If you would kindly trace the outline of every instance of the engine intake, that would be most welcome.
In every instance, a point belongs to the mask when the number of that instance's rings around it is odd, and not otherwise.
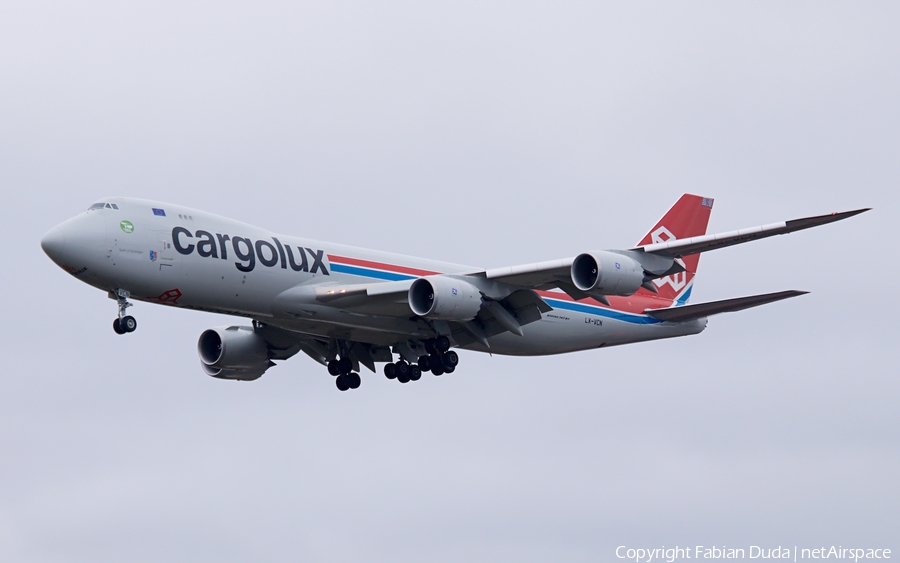
[[[578,255],[574,260],[571,267],[571,278],[573,283],[579,290],[589,293],[608,295],[632,295],[640,288],[644,280],[644,271],[642,266],[632,259],[626,256],[606,251],[598,251]]]
[[[210,328],[202,333],[198,341],[198,352],[204,372],[213,377],[236,380],[254,380],[259,378],[272,364],[268,357],[268,348],[264,338],[254,332],[251,327],[241,326]]]
[[[408,301],[411,309],[416,315],[431,319],[454,321],[465,321],[473,319],[482,307],[482,297],[480,291],[470,283],[459,279],[439,275],[420,278],[413,282],[408,292]]]

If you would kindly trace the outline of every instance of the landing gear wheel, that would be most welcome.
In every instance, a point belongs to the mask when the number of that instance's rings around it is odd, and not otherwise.
[[[432,367],[431,371],[435,376],[439,376],[444,374],[445,373],[444,366],[442,365],[434,365],[436,366]]]
[[[336,379],[336,385],[339,391],[344,391],[350,389],[350,383],[347,375],[339,375]]]
[[[428,354],[432,354],[436,352],[437,352],[437,350],[435,346],[435,341],[432,339],[428,339],[423,342],[425,349]]]
[[[397,375],[398,379],[402,376],[408,380],[409,375],[410,371],[410,365],[404,361],[399,361],[395,364],[395,371]]]
[[[328,362],[327,366],[328,372],[331,376],[336,376],[340,375],[339,361],[335,359]]]
[[[385,376],[389,379],[393,379],[397,377],[396,366],[392,363],[387,363],[384,367],[384,372]]]
[[[449,351],[450,346],[450,341],[448,337],[444,336],[439,336],[435,341],[435,345],[438,351],[443,352]]]
[[[359,374],[354,372],[349,374],[344,377],[349,380],[348,383],[350,389],[357,389],[361,383],[361,379]]]
[[[410,367],[409,379],[412,381],[418,381],[421,377],[422,371],[416,364]]]
[[[349,357],[342,357],[338,362],[339,373],[344,374],[349,374],[353,368],[353,364]]]
[[[444,373],[449,374],[454,372],[456,368],[454,367],[445,367]]]
[[[450,368],[454,368],[458,365],[459,361],[458,354],[454,351],[447,351],[442,356],[442,362],[445,368],[446,373]]]
[[[428,356],[428,364],[431,372],[435,372],[435,370],[440,370],[442,374],[444,365],[441,353],[436,353]]]
[[[410,373],[408,369],[405,373],[398,373],[396,380],[404,384],[409,382],[410,380]]]
[[[118,316],[113,325],[114,331],[118,334],[123,334],[134,331],[137,327],[137,323],[134,317],[125,315],[127,308],[133,306],[127,300],[130,295],[129,291],[122,289],[117,289],[114,294],[117,301],[118,309]]]
[[[430,371],[430,365],[429,356],[421,356],[418,360],[418,366],[422,372],[426,372]]]

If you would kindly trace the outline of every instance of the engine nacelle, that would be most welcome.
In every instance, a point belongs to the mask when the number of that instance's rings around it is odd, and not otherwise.
[[[201,361],[201,367],[206,374],[219,379],[246,381],[252,381],[261,377],[268,367],[257,369],[225,369],[208,366]]]
[[[251,327],[241,326],[210,328],[202,333],[198,341],[198,351],[203,369],[208,375],[222,379],[249,380],[257,379],[272,365],[268,357],[268,348],[264,338],[254,332]]]
[[[480,291],[473,285],[465,281],[445,276],[438,275],[419,278],[413,282],[408,293],[408,302],[412,310],[416,315],[431,319],[454,321],[465,321],[473,319],[482,307],[482,296]]]
[[[607,295],[632,295],[640,288],[644,280],[644,271],[642,266],[632,259],[626,256],[606,251],[597,251],[578,255],[574,260],[571,267],[571,278],[574,285],[580,290],[586,292]]]

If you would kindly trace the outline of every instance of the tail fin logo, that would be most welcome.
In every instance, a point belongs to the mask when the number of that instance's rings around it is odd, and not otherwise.
[[[668,241],[676,239],[676,236],[669,230],[665,226],[661,226],[655,230],[651,234],[652,242],[655,244],[668,242]],[[665,238],[662,236],[665,235]]]
[[[661,278],[653,279],[653,284],[660,288],[667,284],[671,286],[673,290],[677,293],[687,285],[687,272],[681,272],[677,274],[672,274]]]
[[[652,280],[655,286],[661,288],[668,283],[676,293],[682,290],[688,284],[687,273],[688,272],[684,271],[679,273],[670,275]],[[664,226],[662,226],[651,232],[652,243],[656,244],[668,242],[677,238],[673,233]]]

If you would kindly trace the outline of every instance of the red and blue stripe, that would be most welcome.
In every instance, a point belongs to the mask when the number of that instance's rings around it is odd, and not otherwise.
[[[360,259],[336,255],[327,255],[333,272],[391,281],[401,281],[441,273],[431,271]]]
[[[657,308],[659,299],[654,297],[637,298],[633,297],[623,298],[612,297],[614,307],[608,307],[593,299],[587,299],[576,301],[565,293],[540,290],[536,292],[553,308],[598,316],[635,324],[649,325],[664,322],[642,313],[645,308]],[[338,273],[388,281],[402,281],[430,275],[439,275],[439,272],[337,255],[328,255],[331,270]],[[691,282],[675,302],[675,306],[685,305],[690,295],[693,285]],[[636,301],[633,305],[625,300]],[[626,308],[635,309],[630,313]]]

